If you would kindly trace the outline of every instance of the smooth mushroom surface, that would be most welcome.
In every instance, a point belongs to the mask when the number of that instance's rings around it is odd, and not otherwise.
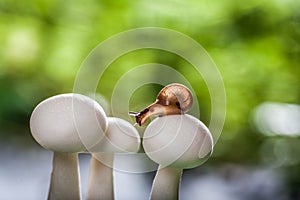
[[[167,166],[179,168],[192,168],[201,164],[211,154],[213,147],[213,142],[212,137],[207,127],[198,119],[190,115],[184,114],[186,115],[172,115],[159,117],[152,121],[146,129],[143,138],[143,144],[146,154],[155,162],[162,166]]]
[[[60,94],[47,99],[40,103],[34,110],[31,116],[30,123],[30,127],[32,135],[34,138],[40,145],[49,150],[61,152],[81,152],[94,145],[102,139],[107,125],[106,115],[100,105],[93,100],[85,96],[78,94]]]
[[[140,137],[138,131],[128,122],[122,119],[113,117],[108,117],[107,119],[108,123],[107,128],[105,132],[105,136],[94,146],[89,151],[95,153],[100,152],[121,153],[126,153],[136,152],[139,150],[140,146]]]

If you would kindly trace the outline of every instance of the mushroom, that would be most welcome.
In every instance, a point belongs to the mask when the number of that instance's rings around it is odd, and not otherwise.
[[[93,146],[102,139],[107,125],[107,121],[106,116],[101,106],[93,100],[85,96],[78,94],[61,94],[47,99],[38,104],[31,115],[30,122],[30,127],[32,135],[39,144],[45,148],[54,152],[52,174],[48,199],[81,199],[78,168],[78,152],[85,152],[89,147]]]
[[[139,112],[130,112],[128,113],[136,118],[136,123],[140,125],[140,126],[146,122],[149,117],[156,116],[173,115],[186,113],[191,107],[193,102],[192,94],[190,90],[185,86],[181,84],[176,83],[172,83],[164,87],[158,94],[155,102]]]
[[[213,140],[210,132],[206,126],[201,121],[194,117],[186,114],[182,115],[170,115],[157,118],[149,124],[145,131],[143,139],[143,145],[145,152],[149,157],[150,159],[159,164],[159,168],[154,179],[151,194],[151,200],[164,199],[178,199],[179,189],[182,173],[182,169],[193,168],[198,166],[208,159],[213,149]]]
[[[124,120],[119,118],[110,117],[106,120],[108,121],[108,125],[105,133],[105,137],[97,144],[92,148],[91,147],[90,152],[94,152],[92,155],[89,178],[87,197],[86,199],[92,199],[107,200],[114,199],[113,182],[113,167],[114,153],[127,153],[138,152],[140,145],[140,138],[139,134],[135,128],[128,122]]]

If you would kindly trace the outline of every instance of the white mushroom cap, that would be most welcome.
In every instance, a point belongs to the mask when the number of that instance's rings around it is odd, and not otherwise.
[[[90,98],[79,94],[61,94],[47,99],[40,103],[34,110],[31,116],[30,125],[31,132],[36,141],[45,148],[49,150],[61,152],[81,152],[92,146],[102,139],[107,125],[107,121],[105,113],[100,105]]]
[[[152,121],[146,129],[144,134],[143,143],[144,149],[147,155],[155,162],[164,167],[169,166],[179,168],[192,168],[198,166],[206,160],[212,151],[213,147],[213,142],[211,134],[206,126],[198,119],[192,116],[184,114],[186,115],[170,115],[159,117]]]
[[[94,152],[108,152],[117,153],[132,152],[136,152],[139,150],[140,144],[140,137],[138,131],[128,122],[122,119],[113,117],[109,117],[107,118],[108,122],[108,125],[105,133],[105,137],[89,151]]]

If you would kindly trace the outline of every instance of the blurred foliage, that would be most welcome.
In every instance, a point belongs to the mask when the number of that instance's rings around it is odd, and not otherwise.
[[[91,50],[102,41],[115,34],[133,28],[149,26],[165,27],[179,31],[190,36],[200,43],[206,49],[217,65],[224,80],[227,96],[227,113],[225,126],[221,138],[217,144],[212,163],[225,162],[233,162],[255,164],[260,164],[262,147],[269,138],[258,133],[251,123],[251,114],[256,106],[262,102],[269,101],[300,104],[300,1],[294,0],[252,0],[247,2],[232,0],[225,1],[191,0],[187,1],[173,0],[162,1],[158,0],[150,1],[145,0],[135,1],[126,0],[114,1],[105,0],[101,1],[91,0],[87,1],[71,0],[60,1],[46,0],[1,0],[0,5],[0,116],[0,138],[9,137],[30,137],[28,123],[31,112],[37,103],[48,97],[59,93],[72,92],[73,83],[77,72],[82,62]],[[201,120],[207,123],[210,117],[210,97],[205,87],[196,87],[199,83],[203,85],[203,81],[193,76],[194,72],[190,66],[175,55],[149,50],[130,53],[116,61],[103,77],[103,83],[98,92],[109,99],[113,85],[128,69],[144,63],[155,62],[165,64],[173,67],[188,78],[196,91],[200,102],[201,114]],[[151,100],[149,96],[145,97],[146,92],[141,90],[142,97],[135,93],[135,98],[144,105]],[[145,90],[154,97],[160,88],[155,86],[155,92],[151,91],[151,87],[145,86]],[[299,144],[299,138],[282,138]],[[299,169],[299,163],[294,163],[292,167]],[[297,147],[298,156],[300,151]]]

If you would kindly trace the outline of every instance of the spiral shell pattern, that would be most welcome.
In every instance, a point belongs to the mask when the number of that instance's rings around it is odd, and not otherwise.
[[[175,104],[181,111],[182,113],[186,113],[191,108],[193,103],[193,99],[191,91],[185,86],[181,84],[175,83],[165,86],[161,91],[160,91],[157,97],[158,102],[162,105],[164,105],[166,106]]]

